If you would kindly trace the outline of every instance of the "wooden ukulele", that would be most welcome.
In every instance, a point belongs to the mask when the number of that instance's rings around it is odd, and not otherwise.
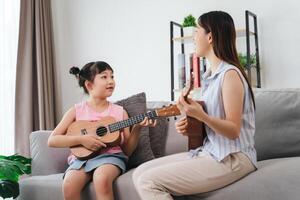
[[[206,132],[205,130],[204,123],[192,117],[188,116],[187,117],[187,121],[188,125],[187,129],[188,143],[188,149],[195,149],[203,145],[203,141],[206,136]],[[189,103],[188,98],[188,96],[192,89],[194,85],[194,78],[191,71],[190,76],[190,80],[188,85],[187,90],[184,95],[184,100],[188,103]],[[203,108],[204,110],[205,108],[205,103],[202,101],[197,101]]]
[[[133,125],[142,122],[147,116],[149,120],[150,119],[155,119],[159,117],[167,117],[179,115],[181,114],[179,110],[176,105],[170,105],[153,111],[149,111],[146,113],[137,115],[121,121],[116,122],[116,120],[112,117],[106,117],[98,121],[91,121],[79,120],[72,123],[68,128],[66,135],[70,135],[75,136],[90,134],[99,136],[101,140],[105,144],[110,147],[120,144],[121,139],[120,130]],[[76,156],[80,160],[85,160],[89,159],[98,155],[100,150],[98,151],[93,151],[88,149],[81,145],[79,145],[70,147],[72,154]]]

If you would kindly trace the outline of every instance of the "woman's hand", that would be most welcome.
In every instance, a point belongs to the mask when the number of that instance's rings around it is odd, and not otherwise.
[[[194,118],[199,120],[200,121],[205,121],[205,120],[208,116],[204,111],[201,105],[195,101],[189,98],[188,99],[189,104],[185,101],[183,96],[182,93],[177,103],[177,105],[181,111],[182,109],[186,114],[186,115]]]
[[[177,131],[178,132],[184,135],[187,135],[187,130],[188,124],[187,119],[188,118],[184,117],[182,118],[177,122],[175,123],[175,127]]]
[[[81,144],[88,149],[92,151],[97,151],[103,147],[106,147],[106,144],[102,142],[99,136],[93,135],[83,135],[82,137],[81,135],[80,141],[81,139]]]

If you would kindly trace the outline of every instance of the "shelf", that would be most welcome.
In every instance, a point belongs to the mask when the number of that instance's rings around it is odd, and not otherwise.
[[[246,29],[236,29],[236,36],[237,38],[242,37],[246,37]],[[251,31],[250,31],[249,30],[250,36],[253,35],[254,37],[255,33]]]
[[[174,41],[186,44],[189,43],[193,43],[193,36],[186,36],[184,37],[179,37],[173,38],[173,42]]]
[[[173,41],[182,43],[184,44],[193,43],[193,36],[186,36],[182,37],[177,37],[173,38]],[[246,29],[237,29],[236,32],[236,36],[237,38],[242,37],[246,37]],[[250,36],[253,35],[254,37],[255,33],[251,31],[250,31]]]

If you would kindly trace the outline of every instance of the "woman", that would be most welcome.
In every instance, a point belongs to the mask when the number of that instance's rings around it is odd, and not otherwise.
[[[204,57],[208,60],[210,67],[203,77],[204,82],[202,99],[205,103],[207,112],[204,112],[202,107],[193,100],[189,99],[187,104],[182,95],[178,101],[178,106],[187,113],[185,114],[205,123],[207,136],[204,141],[204,145],[194,150],[165,157],[148,162],[138,167],[134,173],[133,176],[135,186],[141,198],[149,200],[153,199],[160,200],[173,199],[171,195],[180,196],[208,192],[228,185],[255,171],[257,166],[256,151],[254,147],[255,119],[255,104],[252,90],[244,72],[241,68],[238,58],[235,44],[236,36],[234,24],[232,17],[227,13],[220,11],[214,11],[203,14],[199,18],[197,27],[194,36],[194,40],[196,44],[196,52],[198,56]],[[176,123],[176,128],[179,133],[186,134],[186,130],[188,125],[185,117]]]

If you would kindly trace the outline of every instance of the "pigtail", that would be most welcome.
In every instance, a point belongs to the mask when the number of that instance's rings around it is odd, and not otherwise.
[[[80,69],[77,67],[74,66],[70,68],[69,73],[75,75],[77,79],[79,77]]]

